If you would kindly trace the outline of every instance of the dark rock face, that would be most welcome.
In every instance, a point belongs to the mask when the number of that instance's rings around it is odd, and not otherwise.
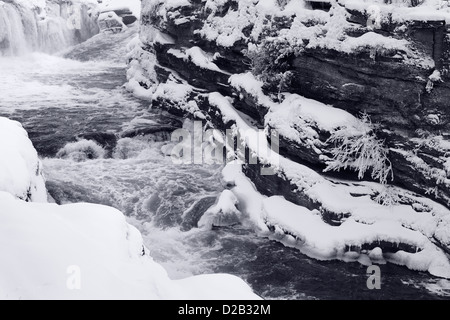
[[[294,75],[286,90],[345,110],[357,117],[363,112],[369,115],[373,123],[379,124],[376,134],[390,151],[389,158],[392,164],[395,184],[432,198],[448,206],[450,197],[450,186],[445,175],[446,150],[436,146],[424,146],[416,141],[418,130],[426,131],[432,136],[440,136],[450,131],[450,113],[448,107],[450,99],[450,86],[446,73],[449,46],[443,21],[408,22],[401,34],[397,31],[399,24],[389,21],[373,32],[399,39],[408,39],[414,46],[416,50],[434,61],[436,69],[441,71],[442,81],[433,81],[430,89],[430,76],[435,69],[432,65],[420,65],[407,62],[395,53],[382,54],[365,51],[346,53],[321,48],[305,49],[301,54],[288,56],[288,70]],[[169,77],[167,70],[173,70],[181,78],[199,90],[192,93],[189,99],[199,101],[199,107],[215,125],[227,127],[216,110],[203,101],[202,95],[209,92],[217,92],[234,98],[234,107],[254,119],[258,127],[265,128],[265,119],[268,109],[257,102],[250,92],[228,86],[228,77],[232,74],[248,72],[251,68],[249,60],[243,52],[248,48],[249,36],[252,31],[251,27],[242,31],[247,38],[236,41],[233,46],[223,47],[199,33],[211,11],[204,8],[204,1],[192,0],[191,5],[168,9],[162,16],[156,7],[150,12],[143,12],[141,24],[150,25],[174,39],[174,44],[147,43],[143,44],[156,53],[158,64],[155,68],[159,80],[165,82]],[[280,154],[319,171],[324,170],[326,156],[330,156],[331,146],[326,143],[331,133],[310,127],[317,132],[321,155],[306,144],[280,136]],[[288,183],[286,177],[268,177],[257,174],[249,167],[246,172],[265,195],[282,194],[290,201],[315,210],[318,205],[305,198]],[[171,49],[183,50],[196,46],[215,58],[213,61],[223,72],[203,68],[171,53]],[[368,20],[367,15],[350,11],[348,20],[358,26],[348,33],[352,36],[359,36],[369,31],[366,27]],[[231,10],[236,10],[238,2],[229,0],[214,14],[218,19]],[[177,103],[159,100],[153,104],[171,109],[173,113],[184,114],[177,107]],[[274,21],[273,26],[289,27],[292,21]],[[345,178],[357,179],[355,173],[347,172]],[[325,219],[333,221],[339,218],[331,216]],[[329,7],[320,7],[321,11]]]

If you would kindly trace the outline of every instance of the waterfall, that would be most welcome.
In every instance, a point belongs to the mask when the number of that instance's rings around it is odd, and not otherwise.
[[[37,1],[29,0],[0,0],[0,56],[9,55],[21,55],[28,52],[37,51],[48,53],[53,53],[86,40],[99,32],[97,21],[98,14],[94,6],[89,4],[73,2],[67,2],[55,0],[40,1],[39,5]]]

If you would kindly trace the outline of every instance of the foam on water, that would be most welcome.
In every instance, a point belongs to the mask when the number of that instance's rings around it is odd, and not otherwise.
[[[222,188],[220,178],[220,170],[213,166],[182,166],[173,164],[171,158],[161,153],[161,148],[168,143],[155,141],[151,138],[126,138],[119,140],[112,159],[99,159],[80,162],[78,158],[66,157],[62,159],[44,159],[47,179],[55,185],[59,185],[68,193],[66,197],[72,201],[69,188],[64,187],[67,183],[77,185],[77,190],[85,190],[86,194],[104,204],[112,205],[121,210],[127,215],[137,217],[155,222],[159,227],[169,227],[178,225],[181,221],[181,214],[200,198],[217,195]],[[85,147],[86,143],[82,142],[75,145],[81,148],[75,148],[72,143],[60,150],[61,154],[71,149],[76,153]],[[66,202],[63,195],[60,202]]]

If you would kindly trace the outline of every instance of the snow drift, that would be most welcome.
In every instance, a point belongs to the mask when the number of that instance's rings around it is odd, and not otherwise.
[[[28,201],[46,202],[47,197],[42,169],[37,153],[28,137],[27,133],[22,127],[20,123],[4,118],[0,117],[0,148],[1,152],[0,161],[0,191],[7,192],[20,199]]]

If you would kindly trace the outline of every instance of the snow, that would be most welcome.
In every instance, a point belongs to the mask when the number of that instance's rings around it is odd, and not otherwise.
[[[432,243],[425,234],[416,230],[424,226],[437,222],[430,216],[417,217],[405,207],[390,208],[389,210],[378,208],[365,197],[365,205],[356,202],[351,205],[356,209],[362,209],[359,214],[354,214],[339,226],[332,226],[325,223],[322,219],[320,212],[296,205],[279,196],[264,197],[252,190],[251,183],[242,172],[236,173],[239,169],[226,167],[223,173],[227,181],[232,181],[236,186],[232,190],[240,201],[240,205],[247,209],[241,211],[249,214],[249,218],[261,226],[261,230],[266,230],[263,234],[271,234],[261,224],[275,227],[275,233],[273,239],[295,247],[311,257],[322,260],[337,259],[345,261],[371,261],[376,264],[385,260],[393,263],[404,265],[413,270],[427,271],[434,275],[446,278],[450,278],[450,264],[444,252]],[[407,244],[422,250],[417,253],[409,253],[401,251],[393,254],[387,252],[381,253],[380,248],[367,252],[353,252],[349,254],[346,250],[348,246],[361,247],[365,244],[372,244],[378,241],[386,241],[396,244]],[[321,194],[329,201],[333,198],[342,205],[346,200],[340,199],[344,194],[337,184],[334,189]],[[408,229],[408,221],[417,220],[409,225],[417,229]],[[250,199],[246,196],[250,190]],[[333,191],[339,193],[333,197]],[[387,215],[381,212],[387,210]]]
[[[177,8],[186,6],[190,6],[191,4],[189,0],[167,0],[166,3],[166,7],[169,9],[175,9]]]
[[[214,275],[201,275],[180,280],[175,281],[181,285],[190,299],[205,300],[260,300],[260,298],[254,294],[251,290],[240,278],[224,274],[218,274]]]
[[[258,15],[258,10],[262,9],[262,7],[257,5],[255,6],[253,2],[248,0],[243,0],[238,2],[238,10],[229,10],[224,17],[219,17],[215,16],[215,10],[208,17],[202,29],[197,32],[210,41],[214,41],[219,45],[225,47],[231,47],[238,41],[246,38],[242,30],[253,22],[263,21],[262,15]],[[253,36],[257,36],[255,32]]]
[[[263,92],[262,88],[264,83],[256,78],[251,72],[240,74],[234,74],[229,78],[229,82],[231,86],[239,90],[243,90],[247,93],[253,96],[259,104],[263,105],[269,108],[273,103],[271,99],[266,96]]]
[[[0,118],[0,148],[1,152],[0,159],[0,191],[7,192],[20,199],[38,202],[47,202],[47,196],[41,163],[31,141],[29,140],[27,132],[23,129],[20,123],[1,117]]]
[[[263,200],[266,198],[257,191],[253,183],[246,177],[242,171],[242,165],[238,162],[231,162],[224,167],[222,174],[224,181],[229,185],[235,186],[231,190],[238,201],[240,210],[248,216],[250,222],[256,230],[261,231],[267,230],[267,227],[262,218]]]
[[[0,192],[0,247],[3,261],[0,265],[0,299],[184,299],[259,299],[241,279],[228,275],[206,275],[175,281],[170,280],[165,270],[153,261],[144,247],[140,233],[126,222],[123,214],[114,209],[98,205],[82,204],[64,205],[26,203],[15,199],[7,193]],[[70,286],[74,270],[79,272],[80,291]]]
[[[92,0],[80,0],[71,2],[69,6],[60,6],[54,2],[44,1],[13,0],[5,2],[0,1],[0,42],[8,45],[3,45],[0,51],[0,56],[4,55],[13,56],[22,55],[34,51],[53,53],[75,44],[79,42],[78,36],[85,37],[99,31],[96,22],[96,10],[97,2]],[[90,14],[82,19],[78,19],[83,12],[81,4],[88,6],[87,9]]]
[[[436,70],[429,76],[429,80],[432,80],[430,81],[435,82],[442,81],[441,75],[440,71]]]
[[[288,131],[286,136],[289,137],[293,131],[298,132],[295,128],[301,129],[303,124],[308,124],[317,127],[322,131],[333,132],[339,128],[346,127],[354,128],[355,131],[359,129],[358,125],[360,121],[349,113],[345,111],[319,102],[315,100],[305,98],[295,94],[287,94],[285,100],[280,104],[273,104],[268,115],[266,117],[266,123],[271,125],[278,130],[283,130]],[[284,131],[279,133],[284,135]],[[298,139],[291,139],[295,141]]]
[[[421,248],[428,239],[419,232],[402,228],[400,224],[388,223],[378,221],[371,224],[359,223],[352,219],[348,219],[341,225],[337,227],[329,225],[323,222],[321,215],[318,211],[311,211],[303,207],[298,206],[287,201],[281,197],[271,197],[264,200],[263,204],[264,208],[263,218],[271,225],[277,226],[285,230],[290,230],[302,243],[302,247],[306,250],[312,250],[320,257],[329,257],[338,254],[343,254],[346,245],[361,245],[365,243],[370,243],[380,240],[407,243]]]
[[[265,132],[252,127],[249,123],[242,119],[238,112],[234,108],[230,101],[219,93],[214,92],[209,94],[208,98],[210,105],[217,107],[222,115],[224,123],[235,123],[233,126],[239,133],[242,142],[249,147],[252,152],[258,154],[260,159],[263,164],[270,164],[274,167],[278,167],[279,154],[267,151],[272,149],[268,145]]]
[[[222,72],[218,66],[212,62],[213,58],[213,57],[208,56],[203,50],[196,46],[193,47],[186,50],[185,51],[185,55],[182,54],[184,53],[178,52],[174,52],[177,50],[173,49],[169,49],[168,53],[172,53],[172,52],[177,56],[183,58],[184,60],[188,60],[193,62],[196,65],[202,68],[211,70],[213,71]]]
[[[123,23],[123,19],[117,15],[114,11],[108,11],[100,14],[98,18],[98,22],[101,30],[104,31],[111,31],[114,33],[116,33],[127,29],[127,26]]]
[[[194,46],[194,47],[187,49],[180,50],[176,49],[168,49],[167,53],[185,61],[190,61],[201,68],[219,72],[222,72],[218,66],[212,62],[213,58],[207,55],[203,50],[198,47]]]
[[[139,36],[137,36],[130,41],[127,47],[128,51],[127,60],[129,61],[128,65],[127,76],[128,81],[125,85],[126,89],[131,92],[136,96],[144,100],[151,100],[154,89],[153,87],[157,82],[156,74],[154,68],[157,62],[154,54],[143,49],[143,44]]]
[[[352,53],[356,51],[360,48],[369,47],[374,47],[381,48],[389,50],[396,50],[405,52],[409,52],[408,45],[408,41],[404,39],[401,40],[388,37],[372,32],[367,32],[361,36],[356,38],[349,37],[343,41],[341,47],[341,51],[348,53]]]
[[[411,21],[446,21],[446,23],[450,23],[450,9],[445,1],[436,0],[426,1],[415,7],[408,7],[408,2],[399,1],[395,1],[391,4],[387,4],[383,1],[377,0],[362,1],[358,0],[346,0],[340,1],[347,9],[362,12],[369,12],[371,8],[377,7],[381,19],[387,21],[389,16],[390,16],[393,22],[401,23]]]
[[[173,81],[168,81],[167,83],[159,85],[156,90],[153,97],[155,100],[159,98],[167,99],[172,100],[179,102],[186,102],[187,104],[187,99],[188,95],[192,90],[191,86],[181,83],[177,83]]]

